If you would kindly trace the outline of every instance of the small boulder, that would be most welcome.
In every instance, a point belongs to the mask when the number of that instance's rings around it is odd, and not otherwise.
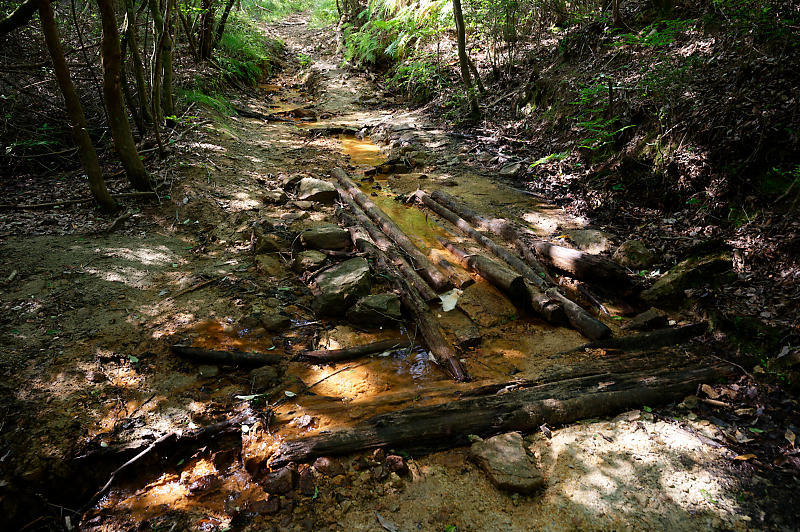
[[[302,174],[284,174],[279,177],[281,184],[284,189],[291,189],[295,188],[298,184],[304,177]]]
[[[330,315],[341,314],[357,300],[370,292],[370,273],[369,264],[366,259],[358,257],[348,260],[318,275],[315,280],[317,296],[312,304],[312,309],[317,313],[323,315]]]
[[[613,235],[596,229],[579,229],[569,231],[566,233],[578,248],[588,253],[597,254],[611,250]]]
[[[380,294],[367,296],[361,299],[348,311],[347,316],[348,320],[358,325],[370,328],[378,328],[389,325],[395,324],[402,319],[401,306],[399,297],[395,294],[391,293]]]
[[[266,499],[256,500],[248,503],[246,507],[248,511],[260,515],[271,515],[277,513],[280,509],[280,501],[279,497],[270,497]]]
[[[474,442],[469,452],[471,457],[487,474],[492,483],[500,489],[522,493],[531,493],[543,487],[544,480],[531,458],[527,454],[522,436],[517,431]]]
[[[273,472],[268,473],[262,481],[261,484],[264,491],[270,494],[282,495],[288,493],[294,489],[296,478],[296,471],[288,467],[285,467]]]
[[[248,380],[254,393],[261,393],[272,388],[278,384],[280,380],[280,374],[278,369],[273,366],[261,366],[250,371]]]
[[[512,163],[506,165],[502,167],[499,173],[501,177],[512,178],[518,175],[522,169],[522,163]]]
[[[301,240],[304,246],[313,249],[341,250],[349,247],[351,241],[349,232],[346,230],[334,224],[325,224],[307,229],[301,233]]]
[[[714,280],[717,275],[731,269],[732,264],[730,255],[723,253],[700,257],[696,257],[685,260],[675,266],[658,279],[653,286],[640,294],[643,300],[652,304],[659,302],[663,304],[678,303],[685,298],[684,290]]]
[[[254,254],[275,253],[287,247],[287,243],[282,239],[276,235],[271,233],[264,233],[254,232],[251,242],[252,250]]]
[[[255,257],[256,265],[259,271],[266,275],[273,277],[283,277],[285,270],[284,266],[280,259],[274,254],[260,254]]]
[[[295,272],[300,273],[307,271],[313,271],[318,269],[323,266],[327,259],[325,254],[315,250],[307,250],[299,253],[295,256],[292,267]]]
[[[338,462],[326,457],[318,457],[313,464],[313,468],[321,474],[332,478],[344,474],[344,467]]]
[[[263,198],[266,203],[279,204],[285,203],[288,199],[288,197],[283,189],[278,188],[273,190],[268,191],[264,194]]]
[[[655,254],[650,250],[639,240],[627,240],[617,248],[612,259],[622,266],[634,270],[638,270],[647,268],[655,262]]]
[[[201,378],[210,378],[215,377],[219,374],[219,370],[218,366],[214,365],[200,365],[198,368],[198,373]]]
[[[622,326],[622,329],[641,330],[649,330],[668,326],[668,317],[663,311],[653,308],[648,310],[637,315]]]
[[[276,332],[282,331],[291,326],[291,319],[287,316],[278,312],[268,312],[259,316],[260,323],[267,331]]]
[[[302,201],[315,201],[323,203],[331,203],[337,198],[338,194],[333,184],[316,178],[307,177],[300,180],[298,185],[297,198]]]

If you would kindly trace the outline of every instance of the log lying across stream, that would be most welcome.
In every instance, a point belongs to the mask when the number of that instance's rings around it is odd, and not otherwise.
[[[199,362],[212,364],[225,365],[233,365],[251,367],[259,367],[267,365],[275,365],[288,360],[286,357],[276,354],[236,351],[224,351],[207,349],[189,346],[182,344],[175,344],[171,346],[172,352],[184,358]]]
[[[632,285],[630,278],[622,267],[607,258],[560,246],[544,241],[531,231],[514,222],[500,218],[487,218],[443,191],[437,190],[431,194],[431,198],[444,207],[455,213],[478,229],[496,234],[516,247],[527,261],[533,258],[526,250],[534,249],[538,258],[546,263],[579,279],[607,283],[623,291],[629,290]]]
[[[348,176],[344,170],[337,168],[333,170],[332,175],[338,180],[342,187],[352,198],[369,218],[401,248],[409,257],[413,265],[422,277],[427,280],[435,291],[443,291],[453,287],[449,280],[428,258],[425,254],[421,252],[392,220],[373,202],[368,198]]]
[[[465,220],[451,210],[435,201],[423,191],[419,190],[413,195],[417,200],[434,212],[454,224],[459,230],[485,247],[525,277],[527,281],[524,286],[532,295],[532,300],[544,302],[548,300],[557,300],[561,305],[571,325],[585,336],[593,340],[598,340],[611,335],[611,330],[599,320],[595,318],[582,308],[564,296],[548,280],[544,273],[536,271],[517,256],[476,230]]]
[[[351,237],[356,248],[372,257],[375,261],[378,268],[388,277],[399,293],[403,305],[414,321],[429,351],[439,366],[449,373],[454,380],[461,382],[470,380],[470,376],[459,360],[457,353],[445,338],[439,325],[430,310],[427,303],[418,292],[412,283],[400,272],[386,253],[373,242],[372,233],[379,230],[372,224],[359,223],[364,219],[364,214],[348,192],[339,188],[339,195],[352,212],[339,211],[339,215],[350,229]],[[374,236],[381,237],[376,232]]]
[[[362,345],[339,349],[331,350],[322,350],[306,351],[301,354],[300,358],[319,363],[326,363],[350,360],[377,353],[381,353],[389,350],[407,347],[411,345],[407,339],[389,339]]]
[[[279,467],[291,462],[304,462],[320,456],[342,455],[381,447],[427,450],[449,448],[467,444],[469,434],[485,436],[508,431],[531,431],[543,424],[555,425],[612,414],[645,405],[654,405],[680,399],[696,390],[697,386],[730,374],[731,370],[721,367],[692,367],[683,369],[649,370],[576,378],[513,391],[499,395],[471,398],[433,406],[406,409],[396,412],[374,416],[358,427],[285,441],[270,461],[270,467]]]

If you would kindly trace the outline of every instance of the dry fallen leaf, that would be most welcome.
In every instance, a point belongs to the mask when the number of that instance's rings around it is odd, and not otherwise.
[[[734,460],[742,461],[746,461],[757,458],[755,454],[745,454],[743,455],[739,455],[735,457],[734,456]]]
[[[791,430],[787,429],[784,436],[787,441],[793,446],[794,446],[796,437],[794,433]]]
[[[711,386],[707,384],[702,384],[701,389],[709,398],[714,399],[718,398],[721,395],[715,391]]]

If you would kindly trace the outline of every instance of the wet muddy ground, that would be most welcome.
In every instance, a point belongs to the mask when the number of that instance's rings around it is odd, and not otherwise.
[[[312,46],[332,37],[299,24],[267,29],[285,41],[291,54],[303,52],[315,58],[310,69],[290,60],[284,73],[260,85],[258,93],[238,103],[259,112],[290,118],[291,122],[214,116],[175,147],[173,175],[158,204],[135,204],[131,220],[110,236],[63,229],[45,237],[9,236],[2,244],[1,278],[18,269],[18,280],[2,289],[4,346],[4,486],[17,490],[3,495],[4,512],[13,517],[44,515],[28,529],[79,524],[83,530],[375,530],[422,530],[643,529],[748,529],[763,519],[725,449],[708,446],[673,420],[654,416],[647,405],[612,420],[595,420],[525,437],[547,481],[545,490],[534,496],[511,496],[495,489],[461,449],[412,457],[397,449],[410,470],[401,476],[384,468],[380,455],[336,458],[333,470],[298,465],[299,489],[273,498],[252,477],[251,464],[262,464],[285,439],[350,426],[377,413],[453,400],[461,392],[492,382],[541,377],[596,358],[597,353],[560,354],[586,342],[577,331],[552,326],[522,312],[501,313],[511,305],[503,295],[477,278],[473,320],[459,309],[435,311],[450,339],[470,330],[478,340],[462,350],[463,362],[475,381],[456,385],[417,347],[350,362],[318,367],[293,357],[306,349],[344,347],[387,338],[417,338],[413,325],[370,332],[347,320],[319,319],[310,308],[313,294],[292,268],[294,238],[305,228],[336,220],[334,204],[273,203],[266,194],[292,173],[328,179],[333,168],[345,167],[369,195],[429,256],[457,262],[436,239],[444,236],[473,252],[478,250],[441,219],[396,199],[420,188],[430,192],[440,187],[491,214],[518,219],[547,236],[586,224],[463,165],[457,142],[426,122],[422,115],[391,108],[368,82],[338,67],[339,57],[322,55]],[[236,434],[143,462],[122,478],[82,516],[81,505],[107,480],[110,469],[90,465],[76,473],[71,459],[81,454],[138,445],[170,432],[189,432],[243,413],[249,415]],[[203,365],[175,356],[168,347],[176,341],[210,349],[232,349],[285,355],[286,363],[272,373]],[[275,253],[251,254],[252,224],[267,219],[284,241]],[[419,163],[410,171],[365,176],[366,172],[411,146]],[[290,328],[276,335],[248,318],[264,312],[279,312],[290,319]],[[679,408],[673,417],[712,438],[716,427]],[[618,332],[621,319],[608,318],[607,323]],[[30,511],[50,503],[59,509]],[[265,405],[279,403],[267,417]]]

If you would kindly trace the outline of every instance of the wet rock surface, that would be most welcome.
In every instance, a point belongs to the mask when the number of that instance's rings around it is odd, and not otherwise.
[[[304,230],[301,234],[301,240],[304,246],[313,249],[342,250],[348,248],[351,242],[350,235],[348,231],[334,224],[325,224]]]
[[[352,258],[319,274],[314,280],[318,294],[312,303],[312,307],[316,313],[323,315],[331,315],[343,312],[360,298],[366,295],[370,288],[370,269],[367,260],[363,258]]]

